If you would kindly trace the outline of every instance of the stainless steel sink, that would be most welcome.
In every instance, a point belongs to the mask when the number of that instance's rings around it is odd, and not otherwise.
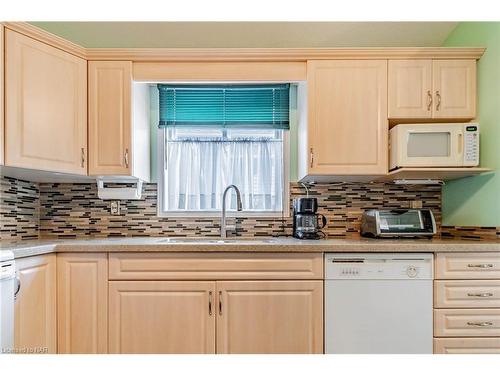
[[[274,243],[276,242],[276,239],[266,239],[244,238],[217,239],[207,238],[167,238],[160,241],[160,242],[165,243],[170,243],[174,244],[178,243],[191,244],[235,244],[240,243],[251,244]]]

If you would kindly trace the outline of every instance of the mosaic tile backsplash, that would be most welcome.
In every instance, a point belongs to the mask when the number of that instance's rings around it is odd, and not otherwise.
[[[40,184],[40,232],[42,237],[75,238],[88,236],[99,237],[132,236],[219,236],[220,218],[170,217],[157,217],[157,184],[145,184],[143,188],[143,199],[121,201],[121,216],[110,215],[109,201],[103,201],[98,198],[96,184]],[[416,200],[422,201],[423,207],[432,209],[435,214],[437,223],[441,223],[441,186],[428,186],[412,187],[382,184],[345,184],[317,185],[310,189],[310,195],[318,198],[320,210],[327,218],[328,223],[324,231],[329,237],[343,237],[353,235],[358,236],[362,211],[372,208],[408,208],[409,201]],[[237,218],[237,236],[274,236],[291,234],[292,218]],[[291,198],[303,196],[306,191],[299,184],[291,184]]]
[[[171,217],[157,217],[157,184],[144,184],[143,189],[143,198],[139,200],[121,200],[121,216],[111,216],[109,201],[103,201],[98,198],[96,184],[37,184],[6,177],[1,177],[0,182],[0,239],[5,240],[47,238],[118,237],[127,236],[219,236],[219,218]],[[379,183],[381,184],[334,184],[316,185],[310,189],[310,195],[319,198],[319,211],[327,217],[328,223],[324,231],[330,238],[359,236],[360,218],[364,210],[374,208],[408,208],[410,201],[421,201],[423,207],[433,210],[442,238],[457,239],[484,240],[500,239],[500,228],[482,227],[441,227],[441,186],[405,186]],[[292,228],[292,218],[237,218],[237,236],[271,236],[290,235]],[[299,184],[291,183],[291,199],[305,195],[305,190]]]
[[[38,184],[6,177],[0,178],[0,239],[37,239],[39,235],[40,209],[39,192],[39,188]]]
[[[474,240],[500,240],[500,227],[453,227],[447,226],[441,228],[441,238],[444,239]]]

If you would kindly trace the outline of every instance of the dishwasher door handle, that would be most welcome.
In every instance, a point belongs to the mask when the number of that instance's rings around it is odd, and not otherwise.
[[[20,293],[21,287],[21,282],[19,276],[20,275],[16,275],[15,280],[15,289],[14,298],[16,301],[19,291]]]

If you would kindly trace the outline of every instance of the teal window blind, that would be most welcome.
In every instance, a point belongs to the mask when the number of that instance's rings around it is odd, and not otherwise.
[[[159,84],[159,127],[206,126],[214,126],[238,128],[252,128],[289,129],[289,84],[229,85],[175,85]]]

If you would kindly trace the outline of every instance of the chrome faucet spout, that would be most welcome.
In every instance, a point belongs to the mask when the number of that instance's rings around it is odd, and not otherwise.
[[[227,237],[227,228],[228,230],[226,223],[226,197],[229,190],[234,189],[236,194],[237,202],[237,211],[242,211],[242,208],[241,195],[239,190],[238,187],[232,184],[232,185],[227,186],[223,193],[222,202],[221,222],[221,226],[220,230],[222,239]]]

